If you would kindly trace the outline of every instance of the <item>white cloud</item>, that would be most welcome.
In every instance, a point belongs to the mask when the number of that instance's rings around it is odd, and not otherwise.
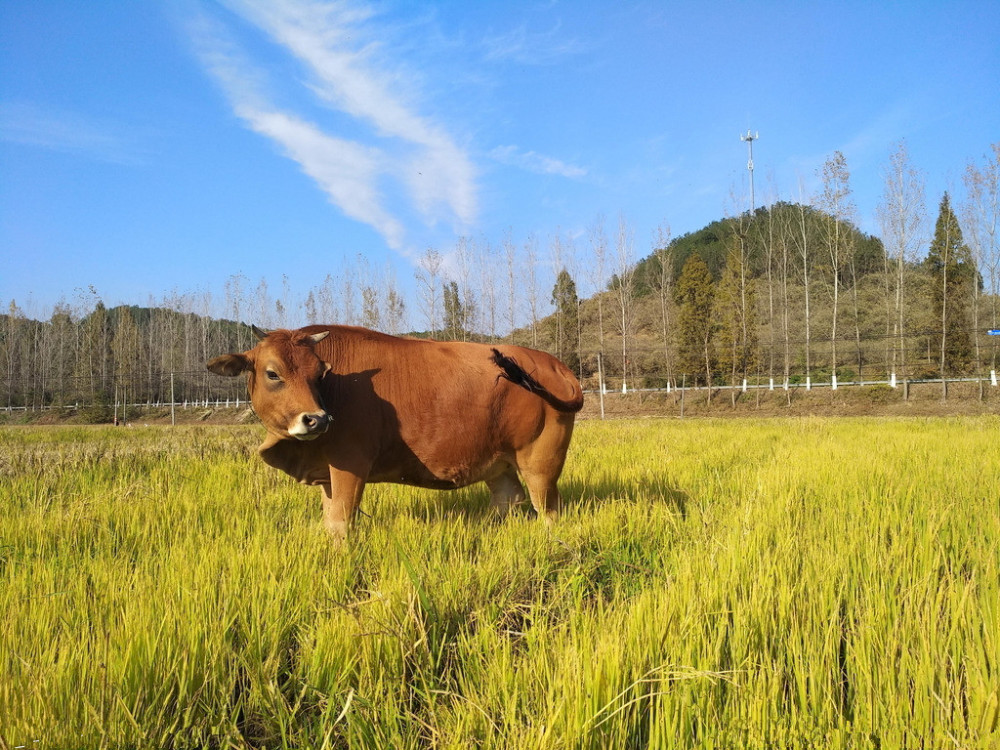
[[[490,157],[500,163],[519,168],[532,173],[547,175],[556,175],[576,179],[584,176],[588,173],[584,168],[563,162],[557,159],[539,154],[533,151],[523,152],[515,146],[510,145],[497,147],[490,152]]]
[[[476,170],[467,154],[457,145],[445,127],[424,115],[399,90],[406,71],[371,39],[377,36],[373,12],[366,6],[349,2],[316,2],[312,0],[233,0],[229,7],[256,26],[306,68],[307,81],[280,80],[283,87],[300,86],[318,102],[347,115],[370,129],[362,142],[346,140],[292,112],[281,110],[264,92],[263,64],[250,60],[232,40],[227,27],[203,22],[195,33],[205,65],[221,83],[238,115],[254,130],[276,141],[348,216],[371,225],[395,248],[400,250],[405,234],[402,222],[391,214],[388,197],[379,189],[379,181],[393,180],[404,187],[409,199],[427,224],[442,220],[466,227],[475,219],[477,208]]]
[[[313,125],[282,112],[247,110],[242,115],[256,132],[269,137],[281,144],[287,156],[300,164],[304,172],[312,178],[338,207],[348,216],[371,226],[384,236],[390,247],[399,248],[402,244],[405,233],[401,224],[381,208],[376,183],[380,169],[380,155],[376,150],[327,135]]]

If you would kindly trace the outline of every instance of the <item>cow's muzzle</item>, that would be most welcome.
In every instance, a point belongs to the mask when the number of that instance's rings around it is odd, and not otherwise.
[[[326,432],[330,424],[331,420],[330,415],[324,411],[316,412],[304,412],[300,414],[289,428],[288,433],[295,438],[301,440],[311,440]]]

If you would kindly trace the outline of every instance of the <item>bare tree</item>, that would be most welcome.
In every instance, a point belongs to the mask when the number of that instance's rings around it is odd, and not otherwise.
[[[273,300],[270,294],[267,279],[262,277],[257,286],[250,308],[254,323],[260,327],[265,328],[269,328],[273,327]]]
[[[472,273],[475,257],[475,246],[467,237],[460,237],[457,244],[454,258],[455,262],[455,269],[460,296],[458,300],[462,311],[462,325],[460,329],[461,340],[468,340],[469,333],[478,328],[478,316],[479,312],[475,293],[472,282]]]
[[[846,223],[852,218],[854,209],[850,199],[849,173],[844,155],[839,151],[835,151],[822,168],[822,190],[817,202],[827,215],[824,220],[825,231],[824,237],[830,265],[832,304],[831,333],[831,372],[833,390],[837,388],[837,369],[838,363],[837,346],[838,324],[841,279],[846,259],[850,253],[850,236],[845,230]]]
[[[608,243],[604,227],[605,221],[603,216],[598,216],[591,225],[588,230],[589,243],[593,261],[591,265],[591,280],[597,302],[598,316],[598,346],[599,356],[603,357],[605,349],[604,334],[605,330],[603,314],[603,306],[606,281],[606,270]]]
[[[384,324],[388,333],[398,335],[404,332],[406,323],[406,306],[401,292],[398,287],[392,268],[387,266],[383,279],[385,306]]]
[[[988,289],[989,308],[985,313],[992,329],[998,329],[998,305],[1000,301],[1000,242],[998,238],[998,225],[1000,221],[1000,142],[991,145],[992,154],[987,156],[982,170],[971,162],[967,167],[964,177],[967,196],[962,212],[965,226],[965,235],[977,269],[984,270]],[[976,332],[976,368],[978,373],[982,365],[982,356],[980,350],[979,330],[981,325],[981,301],[980,285],[976,283],[973,290],[973,326]],[[989,357],[990,368],[995,372],[998,358],[998,343],[995,336],[993,340]]]
[[[803,284],[805,348],[804,352],[806,375],[807,391],[811,383],[811,323],[812,319],[811,300],[811,251],[809,238],[808,215],[808,210],[801,197],[797,209],[797,224],[794,236],[800,258]],[[804,190],[800,181],[800,193]]]
[[[650,276],[651,286],[657,296],[659,310],[661,342],[664,358],[665,371],[669,388],[673,381],[673,362],[671,342],[671,324],[673,312],[675,261],[669,225],[659,225],[654,235],[652,261],[653,270]]]
[[[247,311],[247,303],[245,297],[248,280],[241,272],[229,277],[225,284],[225,291],[227,303],[227,313],[231,315],[234,322],[239,323],[244,322],[244,316]],[[236,343],[240,350],[248,348],[249,342],[241,339]],[[238,335],[242,332],[242,327],[239,328]]]
[[[538,273],[538,244],[537,239],[533,234],[529,234],[524,245],[525,279],[525,289],[530,319],[531,343],[532,347],[538,348],[538,323],[540,319],[540,295]]]
[[[885,186],[877,211],[886,258],[886,294],[892,299],[891,332],[887,320],[887,331],[894,343],[890,365],[890,372],[894,378],[897,372],[904,382],[907,376],[905,287],[906,265],[914,258],[924,236],[925,210],[923,177],[910,163],[905,142],[900,142],[890,157],[888,166],[883,170]]]
[[[517,287],[516,281],[517,265],[517,250],[512,238],[510,228],[504,233],[503,249],[506,271],[505,277],[507,296],[507,324],[509,328],[509,341],[513,343],[517,317],[517,307],[516,303]]]
[[[621,336],[622,354],[622,388],[625,393],[630,361],[629,354],[635,318],[635,286],[634,231],[627,222],[623,214],[619,214],[616,238],[616,274],[615,297],[618,307],[616,320],[618,332]]]
[[[776,212],[777,199],[772,177],[769,189],[771,194],[766,202],[770,206],[762,218],[752,221],[762,253],[764,262],[764,273],[767,296],[768,372],[772,385],[774,380],[777,343],[776,312],[777,301],[776,274],[780,277],[779,240],[779,227]]]
[[[428,333],[432,338],[436,335],[440,318],[441,296],[442,287],[441,279],[443,259],[440,253],[432,248],[428,248],[418,261],[418,268],[416,272],[416,278],[420,286],[419,290],[421,303],[421,308],[426,320]]]
[[[498,315],[498,290],[496,281],[499,264],[499,260],[496,256],[495,248],[490,243],[483,243],[477,246],[476,262],[480,273],[479,283],[482,302],[482,324],[491,341],[497,341]]]

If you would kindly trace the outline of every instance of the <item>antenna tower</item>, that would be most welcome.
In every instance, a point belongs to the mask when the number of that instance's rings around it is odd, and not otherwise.
[[[751,208],[751,215],[753,215],[755,208],[754,187],[753,172],[754,168],[753,159],[752,145],[754,141],[759,139],[759,132],[752,132],[748,129],[746,134],[740,136],[741,141],[748,142],[749,156],[747,166],[750,178]]]

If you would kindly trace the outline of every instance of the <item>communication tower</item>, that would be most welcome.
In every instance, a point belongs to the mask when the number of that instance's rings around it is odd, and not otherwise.
[[[747,142],[749,151],[749,159],[747,165],[750,179],[751,215],[755,212],[754,186],[753,173],[754,168],[752,147],[753,141],[759,139],[759,132],[752,132],[748,129],[746,134],[740,136],[741,141]]]

